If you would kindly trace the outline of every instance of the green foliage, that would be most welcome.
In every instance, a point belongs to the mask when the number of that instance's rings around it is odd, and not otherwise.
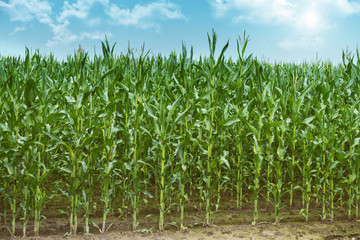
[[[38,234],[45,205],[57,199],[65,199],[62,211],[69,217],[70,233],[77,234],[79,216],[83,218],[84,232],[88,234],[92,216],[100,209],[102,213],[102,226],[97,226],[103,234],[111,225],[106,225],[109,215],[131,211],[133,219],[133,230],[137,232],[139,208],[151,202],[159,207],[159,229],[163,230],[170,223],[166,221],[166,213],[180,207],[179,226],[183,229],[185,205],[191,198],[205,213],[205,225],[211,225],[215,210],[221,209],[221,200],[229,191],[240,209],[247,198],[252,200],[254,208],[254,225],[260,220],[259,205],[265,195],[268,210],[273,205],[276,223],[280,221],[284,195],[290,199],[289,206],[293,206],[294,196],[301,195],[303,207],[300,213],[308,220],[311,201],[322,207],[321,219],[333,218],[336,207],[346,205],[349,218],[358,217],[360,194],[359,128],[360,60],[344,52],[342,65],[334,66],[330,63],[295,64],[262,62],[245,52],[249,40],[245,34],[237,40],[238,60],[224,58],[229,42],[225,43],[220,52],[216,52],[217,36],[214,31],[208,35],[210,56],[193,59],[193,48],[189,52],[184,44],[180,55],[152,56],[142,48],[140,52],[129,50],[116,56],[115,45],[111,46],[107,39],[102,44],[103,55],[92,58],[82,51],[60,63],[52,56],[40,56],[37,50],[32,56],[26,48],[25,59],[13,57],[0,57],[0,206],[2,219],[12,224],[10,231],[15,236],[15,221],[22,221],[23,235],[27,235],[27,221],[34,221],[34,234]]]

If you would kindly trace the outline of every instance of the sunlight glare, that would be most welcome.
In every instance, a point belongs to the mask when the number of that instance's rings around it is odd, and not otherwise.
[[[320,13],[316,8],[316,4],[313,2],[312,6],[304,11],[303,14],[300,15],[300,26],[305,30],[315,31],[321,27],[321,18]]]
[[[303,16],[303,21],[304,25],[307,29],[311,30],[315,28],[319,25],[319,18],[318,14],[314,11],[312,10],[308,12],[306,12]]]

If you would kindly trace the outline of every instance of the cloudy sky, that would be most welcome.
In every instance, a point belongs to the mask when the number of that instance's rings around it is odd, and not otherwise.
[[[260,59],[268,61],[283,61],[294,62],[322,60],[340,61],[342,50],[356,51],[357,45],[360,41],[360,0],[140,0],[27,0],[0,0],[0,55],[24,55],[25,46],[33,50],[39,49],[42,54],[53,52],[58,59],[63,59],[77,49],[79,44],[90,54],[101,53],[101,41],[107,36],[111,44],[116,43],[116,54],[126,50],[129,42],[132,48],[139,49],[144,42],[145,48],[153,53],[167,55],[174,50],[179,52],[183,41],[188,48],[193,45],[195,56],[208,55],[207,33],[214,29],[218,35],[218,50],[230,39],[230,45],[226,56],[236,58],[236,39],[245,32],[251,38],[246,52],[252,53]]]

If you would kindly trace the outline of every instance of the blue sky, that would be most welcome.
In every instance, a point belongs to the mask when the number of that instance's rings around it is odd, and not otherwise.
[[[322,60],[330,60],[336,63],[340,62],[342,50],[356,51],[357,45],[360,41],[360,0],[218,0],[86,0],[7,0],[0,0],[0,52],[1,56],[14,55],[24,55],[25,46],[33,50],[39,49],[42,54],[54,53],[59,60],[64,59],[81,45],[90,55],[101,52],[101,41],[107,36],[111,44],[116,43],[116,54],[126,50],[129,42],[132,48],[139,49],[144,42],[145,48],[155,54],[167,55],[173,51],[180,52],[183,41],[187,47],[194,46],[195,56],[208,55],[207,33],[214,29],[218,35],[218,51],[230,39],[230,45],[226,56],[236,58],[236,39],[245,32],[251,38],[246,53],[252,53],[260,59],[268,61],[278,61],[296,62]]]

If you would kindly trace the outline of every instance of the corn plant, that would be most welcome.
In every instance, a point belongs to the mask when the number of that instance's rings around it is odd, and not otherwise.
[[[244,32],[243,38],[239,37],[237,40],[237,51],[239,60],[238,65],[237,73],[231,86],[232,89],[234,89],[235,96],[233,99],[233,107],[235,110],[237,118],[240,119],[244,118],[249,115],[247,102],[250,101],[245,97],[248,93],[248,87],[247,82],[251,77],[251,67],[252,63],[251,58],[251,54],[245,58],[245,53],[246,47],[249,41]],[[244,131],[245,124],[240,121],[235,124],[236,138],[237,157],[235,165],[237,170],[236,175],[236,206],[241,209],[243,202],[243,187],[245,181],[244,166],[245,161],[244,158],[244,150],[243,150],[246,138],[245,139],[246,134]]]
[[[273,183],[273,192],[272,190],[274,204],[275,214],[274,213],[276,223],[279,223],[281,219],[280,214],[281,202],[283,183],[283,167],[286,157],[286,148],[284,140],[285,140],[286,123],[284,119],[282,119],[280,124],[276,127],[278,128],[276,132],[277,134],[278,142],[279,140],[277,151],[277,157],[278,161],[274,160],[271,163],[273,166],[275,173],[275,183]]]
[[[85,235],[90,233],[92,224],[103,233],[110,229],[109,216],[132,214],[132,231],[138,231],[141,208],[156,204],[159,210],[159,230],[163,231],[168,224],[179,225],[180,229],[186,229],[186,214],[188,203],[204,213],[204,226],[211,225],[218,211],[222,210],[224,202],[231,198],[239,212],[246,202],[253,206],[253,225],[260,222],[262,208],[274,211],[275,223],[280,222],[285,199],[291,208],[296,208],[298,203],[302,204],[300,212],[306,222],[310,221],[312,206],[321,207],[320,219],[336,220],[338,209],[344,208],[349,219],[358,218],[360,196],[359,127],[359,84],[360,54],[343,53],[340,65],[320,62],[296,64],[290,63],[267,63],[245,53],[249,40],[245,34],[237,39],[237,59],[226,58],[225,53],[229,45],[229,41],[217,52],[217,34],[213,31],[208,37],[210,55],[193,58],[193,48],[188,52],[184,43],[180,55],[174,52],[167,56],[151,55],[150,51],[130,49],[116,56],[115,44],[111,46],[106,38],[102,45],[102,53],[91,59],[85,51],[76,52],[62,61],[56,60],[53,54],[45,56],[25,50],[25,57],[0,57],[0,220],[5,222],[11,236],[33,234],[28,230],[29,223],[34,222],[34,235],[38,236],[47,213],[43,209],[47,203],[61,203],[59,213],[67,215],[70,227],[69,234],[77,235],[81,218]],[[175,209],[179,210],[179,218],[175,223],[166,221],[167,214]],[[102,215],[100,224],[93,219],[98,214]]]
[[[179,199],[180,211],[180,229],[185,229],[184,222],[184,218],[185,204],[188,199],[188,195],[185,191],[185,185],[191,183],[188,178],[190,165],[188,157],[191,152],[189,146],[191,142],[193,127],[194,129],[194,124],[191,117],[190,118],[188,113],[183,118],[179,123],[181,126],[180,132],[182,136],[181,143],[180,158],[181,160],[179,169],[181,173],[181,177],[179,183],[180,195]],[[190,105],[194,105],[193,101],[194,95],[194,89],[197,83],[191,76],[191,73],[188,77],[188,71],[191,71],[192,67],[193,55],[193,51],[191,47],[191,50],[189,62],[187,60],[187,52],[186,47],[183,43],[182,54],[180,60],[181,63],[179,67],[179,79],[173,74],[173,78],[179,90],[180,95],[182,98],[182,109],[188,109]]]
[[[210,93],[208,97],[208,103],[207,110],[205,113],[204,123],[207,134],[206,139],[207,152],[206,171],[206,187],[205,193],[206,209],[205,224],[206,226],[211,225],[211,196],[213,191],[212,178],[212,167],[217,165],[216,163],[218,160],[216,154],[214,157],[213,149],[215,140],[214,131],[216,130],[215,119],[215,112],[217,109],[215,94],[216,89],[220,86],[220,76],[217,75],[224,59],[224,54],[227,48],[228,48],[229,42],[224,46],[216,62],[215,58],[215,54],[217,39],[217,35],[213,30],[211,38],[208,33],[208,40],[210,52],[210,57],[207,63],[206,68],[202,70],[206,83],[206,88]]]

